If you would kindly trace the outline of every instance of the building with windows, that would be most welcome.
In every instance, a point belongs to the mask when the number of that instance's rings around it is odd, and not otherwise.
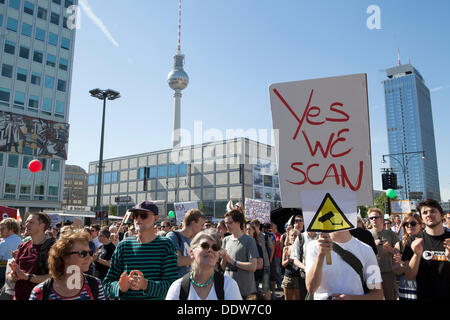
[[[66,165],[65,168],[64,182],[64,186],[63,207],[74,206],[80,206],[82,207],[87,206],[87,186],[88,188],[87,179],[88,175],[86,171],[82,168],[78,166],[72,165]]]
[[[209,217],[222,218],[226,210],[226,206],[231,196],[235,200],[249,198],[271,202],[272,208],[280,206],[280,196],[276,156],[274,147],[244,138],[237,138],[227,140],[158,151],[104,160],[104,167],[102,187],[102,210],[108,210],[111,205],[118,205],[118,214],[123,215],[126,209],[144,200],[155,200],[166,201],[167,211],[173,210],[174,202],[198,201],[200,209]],[[98,161],[89,163],[88,190],[88,206],[95,207],[96,203]],[[131,201],[125,206],[115,202],[116,197],[129,197]]]
[[[403,187],[397,193],[404,199],[420,200],[426,198],[430,198],[440,201],[440,193],[433,122],[430,93],[421,74],[411,64],[399,65],[386,70],[387,79],[383,81],[384,85],[389,153],[394,155],[389,157],[391,167],[397,175],[397,183]]]
[[[69,30],[67,7],[78,4],[76,0],[0,0],[0,177],[0,202],[4,205],[19,208],[21,212],[55,208],[60,208],[62,203],[65,162],[67,158],[69,106],[75,36],[75,30]],[[34,159],[39,159],[44,166],[39,173],[31,173],[28,169],[28,163]]]

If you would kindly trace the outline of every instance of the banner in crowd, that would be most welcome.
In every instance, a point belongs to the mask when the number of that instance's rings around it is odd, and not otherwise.
[[[256,219],[257,219],[262,223],[269,223],[270,221],[270,211],[271,207],[269,202],[253,199],[246,198],[244,206],[245,210],[245,215],[246,219],[250,221]]]
[[[174,207],[176,216],[177,224],[180,225],[183,221],[184,217],[189,210],[192,209],[198,209],[198,203],[197,201],[194,201],[190,202],[184,202],[174,203]]]
[[[409,200],[392,200],[390,201],[391,205],[391,214],[395,215],[396,214],[406,214],[411,213],[411,204]]]
[[[54,228],[55,228],[56,224],[58,223],[62,223],[62,220],[60,215],[55,213],[47,213],[47,214],[49,217],[51,221],[51,227]]]
[[[6,207],[4,206],[0,206],[0,221],[9,218],[17,219],[18,211],[17,209],[13,208]]]
[[[304,190],[334,190],[341,189],[355,191],[358,205],[368,205],[373,203],[373,193],[369,121],[366,73],[345,76],[272,84],[269,89],[274,131],[279,134],[275,142],[277,152],[282,206],[286,208],[302,208],[300,192]]]

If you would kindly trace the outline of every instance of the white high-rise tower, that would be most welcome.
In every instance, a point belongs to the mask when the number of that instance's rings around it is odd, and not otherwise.
[[[179,0],[179,9],[178,32],[178,48],[177,53],[174,57],[174,67],[168,76],[168,83],[171,89],[175,90],[174,97],[175,98],[174,105],[174,116],[173,129],[172,136],[173,148],[180,147],[181,137],[180,138],[181,120],[181,99],[182,95],[181,91],[185,89],[189,82],[189,78],[187,74],[183,69],[184,61],[184,56],[181,52],[181,0]]]

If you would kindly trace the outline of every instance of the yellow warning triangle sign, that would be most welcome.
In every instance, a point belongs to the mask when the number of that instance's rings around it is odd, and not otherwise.
[[[327,193],[315,215],[306,231],[315,232],[332,232],[353,229],[354,227],[336,203],[329,193]]]

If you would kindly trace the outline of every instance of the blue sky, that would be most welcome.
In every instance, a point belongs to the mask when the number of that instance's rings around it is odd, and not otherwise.
[[[431,94],[442,200],[450,200],[450,148],[446,139],[450,136],[448,121],[450,117],[450,44],[448,40],[450,28],[450,2],[446,0],[423,1],[415,0],[350,0],[340,1],[324,0],[312,1],[290,0],[183,0],[182,27],[182,51],[185,55],[185,69],[190,78],[189,87],[183,91],[182,106],[182,127],[194,131],[194,121],[203,121],[203,131],[217,127],[225,136],[226,129],[272,129],[268,86],[272,83],[310,79],[367,72],[368,85],[374,188],[381,189],[381,157],[388,152],[383,89],[384,69],[397,65],[397,50],[399,46],[401,62],[406,64],[409,59],[424,77]],[[167,86],[167,76],[172,67],[177,44],[178,0],[84,0],[96,17],[100,19],[114,40],[108,37],[88,15],[86,11],[81,10],[81,25],[76,37],[69,123],[71,127],[70,132],[68,164],[80,165],[87,170],[89,162],[98,160],[101,128],[102,105],[100,100],[92,99],[87,91],[94,88],[110,88],[120,91],[122,98],[107,103],[104,155],[104,159],[165,149],[171,147],[171,133],[173,114],[173,91]],[[371,15],[365,12],[370,5],[380,6],[381,29],[368,30],[366,22]]]

